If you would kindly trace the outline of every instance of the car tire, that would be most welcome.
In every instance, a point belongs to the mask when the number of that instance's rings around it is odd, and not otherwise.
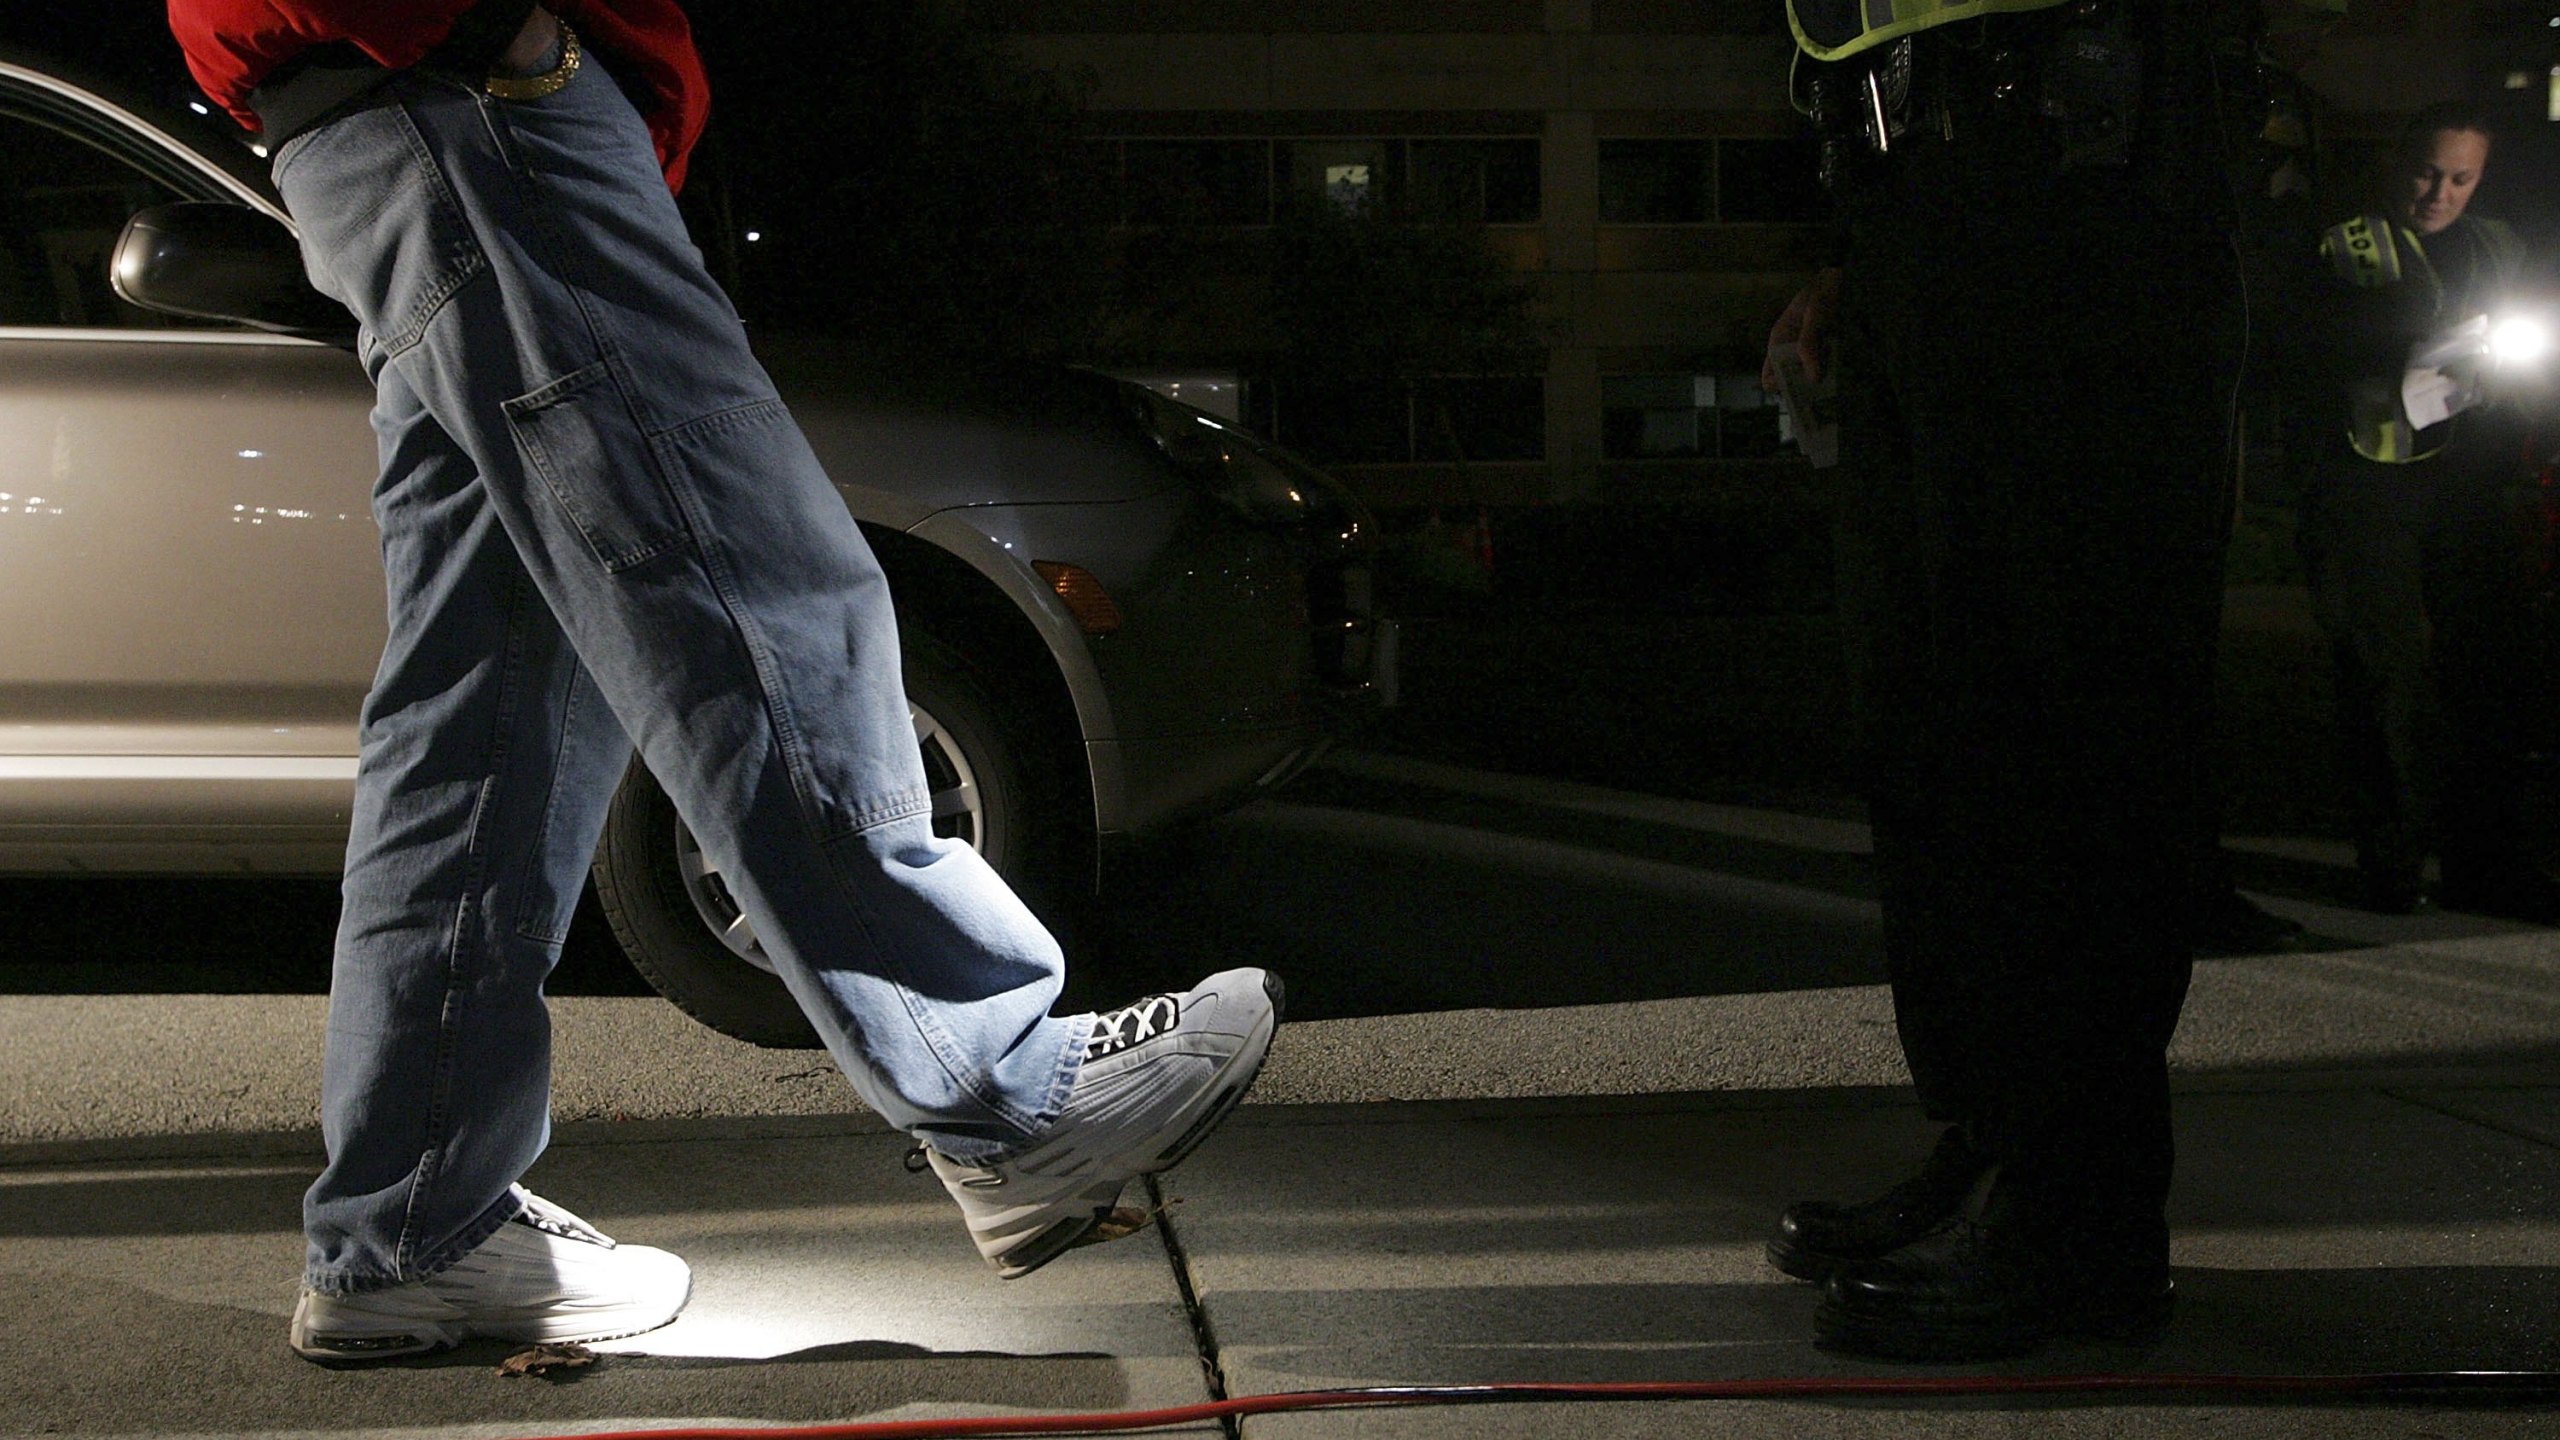
[[[817,1048],[821,1041],[759,947],[719,875],[710,868],[657,781],[635,757],[611,805],[593,869],[597,896],[616,938],[636,969],[660,994],[697,1020],[731,1037],[772,1048]],[[1003,705],[957,651],[910,631],[901,635],[906,689],[936,806],[936,833],[967,840],[1039,911],[1068,889],[1062,882],[1090,824],[1069,798],[1055,742],[1044,744],[1020,713]]]

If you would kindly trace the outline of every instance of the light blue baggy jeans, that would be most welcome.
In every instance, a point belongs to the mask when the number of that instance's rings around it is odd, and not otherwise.
[[[548,1143],[549,1027],[543,995],[616,784],[635,746],[733,889],[786,982],[865,1103],[956,1159],[1000,1158],[1057,1115],[1090,1023],[1050,1016],[1064,967],[1052,937],[972,849],[931,835],[927,789],[902,689],[895,626],[881,571],[688,239],[638,114],[593,56],[565,89],[537,101],[499,101],[455,79],[411,71],[366,105],[286,144],[273,161],[314,281],[357,315],[383,465],[374,500],[388,583],[389,642],[366,707],[323,1068],[326,1168],[305,1199],[309,1286],[352,1292],[432,1276],[481,1242],[519,1208],[512,1187]]]

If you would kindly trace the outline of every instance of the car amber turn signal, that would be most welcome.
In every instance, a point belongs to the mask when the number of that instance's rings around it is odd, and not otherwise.
[[[1035,561],[1032,567],[1051,587],[1083,630],[1090,635],[1107,635],[1117,630],[1123,622],[1121,613],[1096,576],[1077,566],[1057,562]]]

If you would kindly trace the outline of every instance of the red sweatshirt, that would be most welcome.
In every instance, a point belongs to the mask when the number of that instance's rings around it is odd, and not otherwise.
[[[385,67],[401,70],[415,65],[445,39],[456,18],[472,8],[469,0],[168,0],[169,21],[199,85],[247,128],[257,130],[260,122],[248,104],[250,93],[277,67],[314,46],[345,40]],[[583,40],[610,56],[621,76],[636,92],[671,189],[681,185],[691,150],[708,117],[708,83],[684,16],[673,0],[546,0],[547,7],[577,29]]]

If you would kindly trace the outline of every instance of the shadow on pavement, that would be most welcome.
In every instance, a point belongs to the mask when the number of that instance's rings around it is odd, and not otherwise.
[[[57,1320],[0,1333],[0,1427],[16,1433],[232,1434],[380,1429],[420,1435],[462,1425],[504,1425],[526,1435],[610,1418],[751,1416],[761,1421],[815,1423],[924,1405],[947,1412],[962,1407],[1118,1409],[1132,1402],[1121,1359],[1105,1355],[941,1352],[893,1341],[852,1341],[755,1361],[604,1354],[594,1366],[550,1378],[500,1376],[497,1366],[516,1346],[478,1341],[436,1356],[345,1369],[304,1362],[283,1344],[285,1292],[276,1312],[183,1301],[152,1289],[93,1281],[72,1298],[63,1293],[70,1276],[0,1276],[0,1304],[12,1315],[52,1314]],[[77,1335],[98,1343],[67,1345]]]
[[[2422,1266],[2343,1270],[2177,1269],[2178,1311],[2166,1335],[2151,1344],[2067,1343],[2000,1365],[1892,1367],[1824,1353],[1809,1343],[1818,1293],[1811,1285],[1681,1283],[1353,1289],[1317,1297],[1298,1292],[1226,1291],[1211,1301],[1219,1331],[1273,1389],[1320,1385],[1341,1374],[1375,1374],[1381,1352],[1391,1352],[1414,1384],[1591,1383],[1754,1378],[1785,1374],[2069,1374],[2300,1375],[2526,1368],[2548,1363],[2548,1317],[2560,1308],[2560,1267]],[[2031,1396],[2011,1399],[1843,1402],[1883,1408],[2046,1408],[2127,1403],[2121,1398]],[[2230,1405],[2228,1397],[2194,1397],[2193,1404]],[[2291,1407],[2303,1402],[2266,1398],[2260,1404]]]
[[[872,1134],[785,1141],[562,1146],[539,1165],[532,1183],[575,1202],[626,1241],[667,1245],[694,1265],[693,1303],[674,1327],[599,1347],[597,1364],[550,1378],[500,1376],[498,1364],[521,1346],[478,1341],[435,1356],[330,1369],[301,1360],[284,1343],[302,1255],[297,1202],[311,1171],[304,1162],[90,1164],[0,1173],[0,1434],[234,1435],[284,1433],[541,1434],[692,1419],[811,1423],[901,1412],[1113,1410],[1195,1397],[1197,1365],[1159,1246],[1123,1243],[1054,1276],[1036,1294],[1003,1286],[985,1271],[935,1184],[919,1190],[898,1163],[903,1137]]]

